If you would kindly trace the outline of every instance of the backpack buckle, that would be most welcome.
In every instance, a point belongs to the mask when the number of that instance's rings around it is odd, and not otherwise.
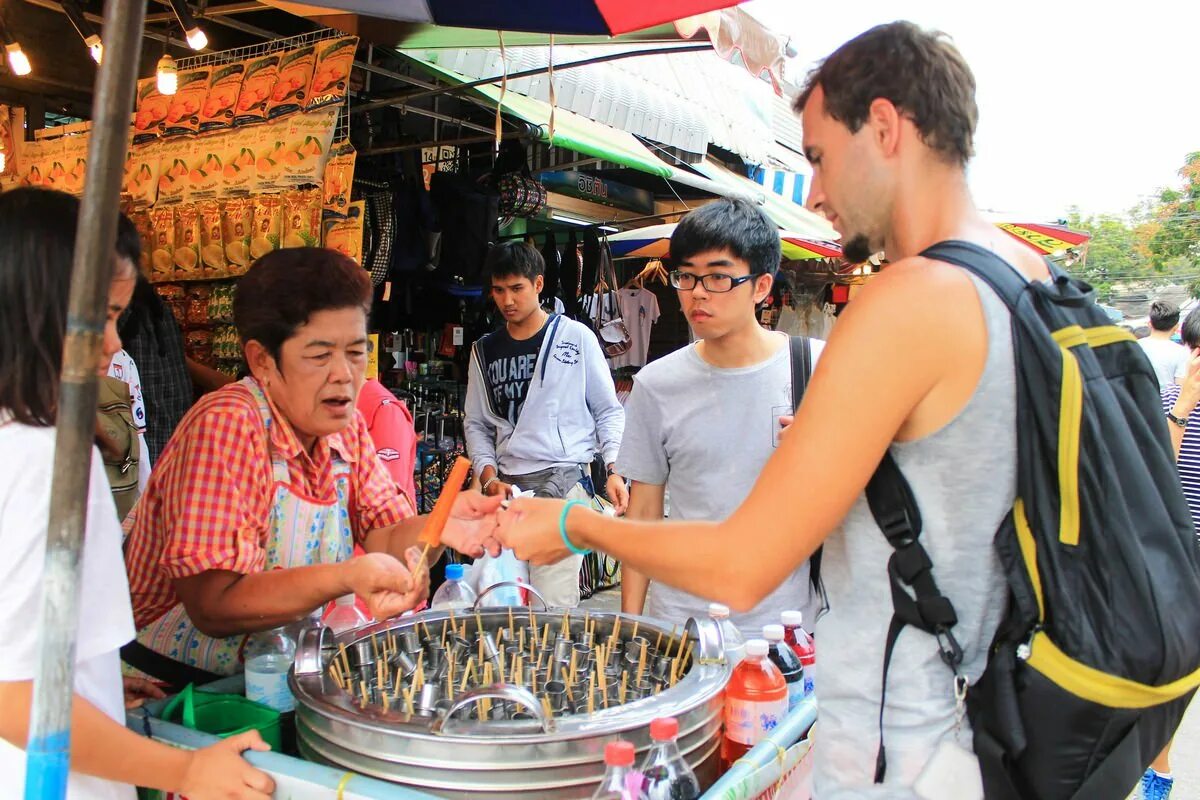
[[[915,530],[907,508],[901,507],[896,509],[882,519],[876,519],[886,539],[897,549],[905,547],[916,542],[919,535]]]
[[[940,657],[951,669],[956,671],[963,659],[963,650],[949,628],[945,626],[938,626],[935,630],[935,636],[938,644]]]

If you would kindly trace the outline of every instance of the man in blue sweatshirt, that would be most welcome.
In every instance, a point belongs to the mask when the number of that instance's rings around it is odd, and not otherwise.
[[[468,451],[486,495],[509,494],[513,485],[542,497],[587,498],[586,490],[580,485],[599,446],[608,472],[607,491],[618,514],[625,512],[629,492],[614,468],[624,429],[624,412],[616,397],[614,383],[593,330],[564,316],[547,314],[539,305],[545,270],[543,257],[531,246],[513,240],[491,248],[483,272],[492,297],[505,320],[504,327],[479,339],[473,347],[468,379],[465,426]],[[552,607],[575,607],[579,601],[578,574],[582,556],[574,556],[551,566],[530,568],[530,581]]]

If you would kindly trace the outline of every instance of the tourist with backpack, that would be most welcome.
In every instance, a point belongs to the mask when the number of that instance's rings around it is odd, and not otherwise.
[[[819,621],[821,725],[813,772],[816,798],[943,798],[1123,800],[1173,732],[1200,679],[1200,572],[1190,519],[1175,470],[1154,372],[1130,333],[1110,325],[1087,286],[1067,277],[983,218],[971,199],[966,177],[977,117],[974,76],[960,54],[945,37],[901,21],[872,29],[838,49],[810,75],[795,107],[803,116],[806,153],[814,171],[809,203],[840,231],[847,260],[858,261],[884,250],[890,265],[865,285],[834,328],[791,430],[764,469],[746,501],[723,523],[608,520],[576,505],[520,498],[502,516],[500,538],[522,558],[543,564],[587,548],[602,550],[652,579],[747,610],[757,603],[821,545],[829,612]],[[781,514],[781,497],[795,510]]]

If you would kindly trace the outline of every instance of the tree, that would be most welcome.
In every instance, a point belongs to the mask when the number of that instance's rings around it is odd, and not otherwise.
[[[1175,259],[1181,261],[1189,268],[1200,264],[1200,152],[1192,152],[1186,158],[1184,166],[1178,171],[1184,185],[1180,188],[1166,188],[1160,191],[1158,206],[1154,214],[1154,225],[1149,241],[1149,251],[1152,263],[1160,269]]]
[[[1124,278],[1148,276],[1153,273],[1150,261],[1147,257],[1145,244],[1139,240],[1138,229],[1132,226],[1127,218],[1113,215],[1083,216],[1073,208],[1067,219],[1067,227],[1089,233],[1092,238],[1088,244],[1086,263],[1081,267],[1075,267],[1072,271],[1099,289],[1100,285]]]

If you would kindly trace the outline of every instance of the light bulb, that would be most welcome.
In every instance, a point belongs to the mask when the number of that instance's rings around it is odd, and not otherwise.
[[[102,63],[103,53],[103,46],[98,37],[94,37],[95,41],[84,42],[89,45],[89,50],[92,58],[98,65]]]
[[[0,150],[0,173],[3,173],[6,165],[5,154],[3,150]]]
[[[168,54],[164,54],[158,62],[156,70],[156,87],[159,93],[163,95],[174,95],[177,90],[177,70],[174,59]]]
[[[14,74],[18,76],[30,75],[32,68],[29,59],[23,51],[18,43],[14,42],[5,46],[8,62]]]
[[[198,27],[187,31],[186,36],[187,41],[191,49],[199,51],[207,47],[208,43],[207,37],[203,30]]]

